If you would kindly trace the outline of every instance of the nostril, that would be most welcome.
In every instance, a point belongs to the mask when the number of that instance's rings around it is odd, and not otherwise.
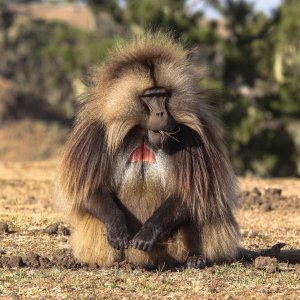
[[[156,116],[160,116],[160,113],[156,113]]]
[[[165,113],[161,112],[161,116],[163,116],[163,114]]]
[[[157,115],[155,116],[159,116],[157,117],[161,116],[161,118],[164,114],[164,112],[160,112],[155,114]]]

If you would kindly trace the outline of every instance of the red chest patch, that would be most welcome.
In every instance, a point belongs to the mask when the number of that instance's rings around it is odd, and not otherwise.
[[[150,149],[149,149],[145,143],[143,143],[133,151],[128,161],[130,163],[139,162],[139,161],[152,163],[156,163],[155,153]]]

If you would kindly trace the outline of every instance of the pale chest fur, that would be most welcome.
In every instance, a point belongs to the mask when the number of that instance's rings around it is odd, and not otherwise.
[[[118,153],[114,168],[114,187],[117,195],[122,204],[141,222],[144,223],[163,202],[172,194],[176,186],[173,163],[172,158],[163,151],[159,150],[155,152],[155,162],[136,161],[132,163],[127,162],[135,146],[129,146],[122,153]]]

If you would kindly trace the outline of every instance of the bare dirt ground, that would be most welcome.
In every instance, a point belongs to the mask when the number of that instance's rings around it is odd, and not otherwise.
[[[56,160],[44,162],[22,162],[16,163],[0,162],[0,271],[0,299],[300,299],[300,266],[268,260],[266,268],[264,262],[257,262],[252,264],[236,263],[229,265],[214,266],[203,270],[165,271],[159,268],[153,271],[135,269],[127,265],[104,269],[93,266],[80,265],[72,259],[70,253],[68,224],[53,226],[44,231],[47,226],[58,222],[62,219],[55,211],[52,204],[52,180],[55,175]],[[237,214],[243,236],[243,246],[254,249],[268,247],[278,242],[287,242],[286,248],[300,249],[300,179],[274,179],[266,180],[254,179],[240,179],[242,205]],[[270,188],[265,190],[266,185]]]

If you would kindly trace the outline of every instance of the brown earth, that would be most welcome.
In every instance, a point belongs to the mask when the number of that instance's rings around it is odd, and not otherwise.
[[[61,150],[61,148],[66,138],[67,130],[58,124],[53,122],[52,124],[45,121],[26,118],[26,119],[7,121],[1,124],[0,129],[0,163],[6,161],[24,161],[43,160],[53,158],[58,156]]]
[[[61,223],[61,217],[55,212],[52,202],[52,179],[55,175],[56,161],[37,162],[0,163],[0,299],[174,299],[300,299],[300,266],[277,262],[275,258],[259,258],[252,264],[236,263],[229,265],[214,266],[203,270],[164,271],[160,267],[152,272],[134,268],[124,262],[108,269],[102,269],[95,265],[90,266],[78,263],[73,259],[68,240],[70,235],[68,224]],[[287,242],[286,248],[300,249],[300,221],[299,206],[300,179],[274,179],[266,180],[251,178],[241,180],[241,207],[237,215],[242,230],[244,247],[255,249],[269,247],[278,242]]]

